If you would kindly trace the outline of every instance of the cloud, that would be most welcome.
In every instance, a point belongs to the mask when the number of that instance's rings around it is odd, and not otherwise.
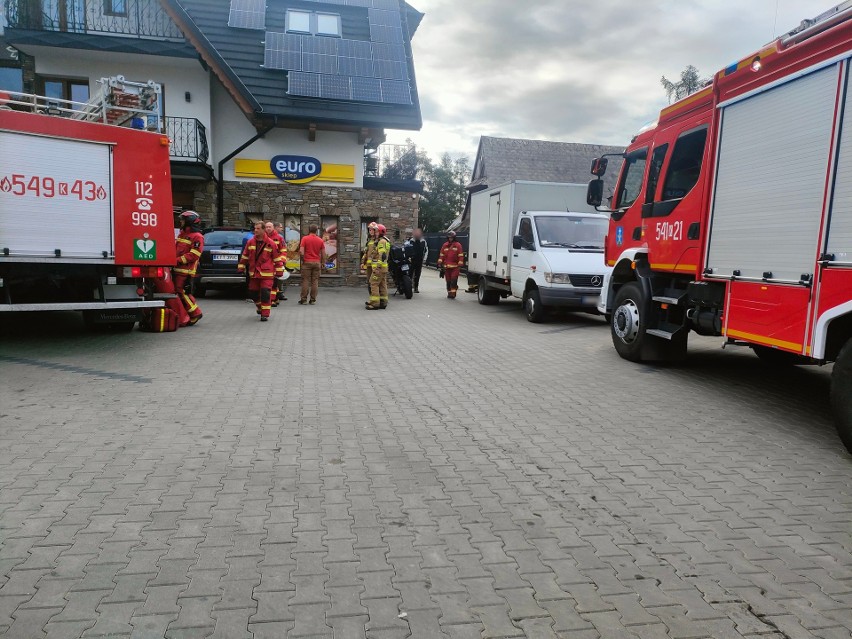
[[[426,15],[413,43],[416,73],[424,119],[422,132],[389,132],[389,143],[400,142],[409,137],[435,155],[444,151],[473,157],[480,135],[490,135],[623,145],[667,103],[659,77],[676,78],[684,67],[694,63],[706,76],[762,47],[776,33],[788,31],[806,17],[816,16],[826,8],[826,0],[651,0],[604,0],[596,4],[580,0],[410,0]]]

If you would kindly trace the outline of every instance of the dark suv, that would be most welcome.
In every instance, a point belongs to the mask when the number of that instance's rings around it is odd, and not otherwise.
[[[237,227],[213,227],[204,230],[204,249],[198,267],[194,284],[194,291],[197,296],[203,297],[208,289],[214,289],[234,287],[245,287],[246,283],[245,275],[240,273],[237,268],[244,245],[251,231]]]

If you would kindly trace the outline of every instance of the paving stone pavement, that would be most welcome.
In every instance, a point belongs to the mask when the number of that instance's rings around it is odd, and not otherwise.
[[[852,461],[834,434],[827,404],[828,370],[768,370],[747,349],[720,349],[720,340],[694,339],[689,363],[676,367],[635,366],[617,359],[601,318],[566,314],[540,326],[525,322],[516,303],[481,308],[470,294],[449,302],[431,272],[421,295],[378,313],[362,311],[363,291],[322,290],[317,307],[298,307],[292,297],[263,325],[244,301],[217,295],[201,302],[206,316],[198,326],[168,334],[86,334],[75,316],[2,318],[0,348],[0,635],[10,638],[178,637],[486,638],[850,638],[852,634]]]

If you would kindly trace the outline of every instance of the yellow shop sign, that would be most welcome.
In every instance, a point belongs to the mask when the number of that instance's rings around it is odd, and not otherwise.
[[[304,184],[314,181],[344,183],[355,183],[355,165],[325,164],[314,158],[299,156],[276,156],[270,160],[239,159],[235,160],[235,174],[236,178],[277,179],[293,184]]]

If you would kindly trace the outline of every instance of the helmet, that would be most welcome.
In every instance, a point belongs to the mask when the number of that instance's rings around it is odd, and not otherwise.
[[[385,235],[387,231],[387,228],[382,224],[377,224],[377,229],[380,235]]]
[[[447,237],[450,239],[455,239],[457,234],[456,233],[455,231],[450,231],[447,233]]]
[[[373,230],[377,231],[379,226],[375,221],[368,223],[368,230]]]
[[[188,225],[192,227],[200,227],[202,222],[201,217],[196,211],[188,210],[183,212],[180,216],[181,221],[184,226]]]

